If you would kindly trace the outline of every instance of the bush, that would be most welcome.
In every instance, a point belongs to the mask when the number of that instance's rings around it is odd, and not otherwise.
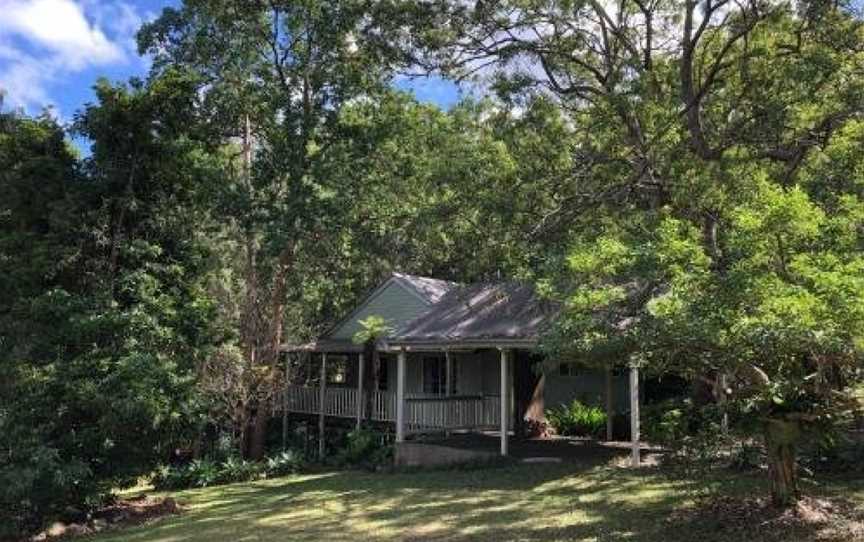
[[[392,446],[385,444],[381,435],[368,429],[362,428],[350,431],[347,435],[344,447],[339,450],[334,459],[337,465],[362,467],[373,470],[392,461]]]
[[[745,468],[754,461],[758,460],[753,449],[741,447],[741,443],[736,440],[730,428],[724,430],[722,421],[725,412],[722,405],[714,404],[695,405],[689,398],[677,398],[644,406],[642,421],[642,437],[649,442],[663,446],[671,452],[668,458],[676,461],[685,468],[703,471],[718,465],[718,459],[722,459],[723,464],[733,464],[738,468]]]
[[[560,435],[598,437],[602,435],[605,430],[607,415],[600,407],[586,405],[575,399],[570,405],[563,405],[547,410],[545,414],[547,422],[552,426],[556,433]]]
[[[192,486],[187,476],[186,467],[178,466],[163,465],[158,467],[151,478],[151,482],[156,490],[173,490],[184,489]]]
[[[231,483],[249,481],[260,477],[264,473],[263,464],[258,463],[232,456],[220,464],[218,480],[222,483]]]
[[[287,450],[269,458],[267,458],[264,464],[264,470],[267,477],[274,477],[283,476],[300,472],[305,468],[306,463],[303,455],[293,450]]]
[[[151,480],[155,488],[161,490],[178,490],[192,488],[201,488],[216,485],[247,481],[262,478],[288,475],[302,471],[306,465],[303,455],[293,450],[287,450],[258,463],[232,456],[219,463],[211,459],[197,459],[184,465],[167,465],[159,467],[155,472]]]

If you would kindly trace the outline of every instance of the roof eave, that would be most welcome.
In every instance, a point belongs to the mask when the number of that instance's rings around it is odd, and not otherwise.
[[[361,344],[356,344],[349,341],[334,341],[320,340],[304,344],[296,345],[285,344],[279,349],[283,352],[337,353],[362,353],[365,349],[365,345]]]
[[[385,341],[378,349],[386,351],[427,351],[450,350],[487,348],[494,349],[516,348],[521,349],[536,349],[540,343],[537,339],[525,338],[454,338],[418,339],[403,339],[393,338]]]

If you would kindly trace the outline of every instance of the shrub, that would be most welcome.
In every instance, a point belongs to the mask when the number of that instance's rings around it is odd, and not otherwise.
[[[157,468],[150,481],[157,490],[175,490],[188,488],[192,486],[186,466],[177,466],[163,465]]]
[[[586,405],[575,399],[572,403],[549,409],[545,413],[547,421],[558,435],[600,437],[605,430],[607,416],[603,410],[598,407]]]
[[[673,446],[683,440],[691,431],[696,429],[691,427],[693,420],[690,412],[689,403],[682,401],[669,400],[644,406],[641,424],[642,437],[653,443],[668,446]]]
[[[676,461],[683,467],[697,471],[704,471],[721,464],[732,464],[739,468],[748,468],[747,465],[758,460],[754,450],[741,448],[731,429],[724,429],[722,421],[725,412],[723,406],[716,404],[695,405],[689,398],[677,398],[648,405],[643,409],[642,426],[642,438],[666,448],[671,452],[666,458]]]
[[[161,490],[177,490],[195,488],[253,480],[264,477],[277,477],[300,472],[307,466],[303,454],[295,450],[287,450],[270,457],[261,462],[253,462],[234,456],[229,456],[222,462],[208,458],[195,460],[183,465],[164,465],[157,468],[151,479],[155,488]]]
[[[266,459],[264,469],[267,477],[274,477],[297,473],[303,470],[305,466],[305,459],[301,454],[293,450],[288,450]]]
[[[262,467],[260,464],[233,456],[225,460],[219,467],[219,474],[218,478],[221,483],[230,483],[248,481],[260,477],[263,471]]]
[[[356,466],[373,469],[392,461],[392,447],[384,443],[381,435],[368,429],[361,428],[350,431],[347,435],[344,447],[336,454],[335,459],[336,464],[344,466]]]
[[[187,476],[192,486],[197,487],[207,487],[217,482],[220,476],[220,470],[217,464],[207,459],[198,459],[192,461],[186,468]]]

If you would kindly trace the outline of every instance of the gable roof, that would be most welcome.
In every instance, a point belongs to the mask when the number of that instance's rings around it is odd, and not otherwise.
[[[532,285],[511,282],[495,284],[476,284],[452,288],[429,310],[398,329],[386,340],[389,346],[405,346],[425,344],[465,344],[495,342],[515,342],[536,343],[559,310],[558,305],[540,298]]]
[[[390,277],[364,297],[360,303],[345,317],[338,322],[322,335],[323,340],[334,340],[351,341],[351,337],[358,327],[358,321],[371,312],[383,316],[394,329],[400,327],[410,320],[420,315],[437,302],[451,289],[457,285],[451,282],[435,279],[393,272]]]
[[[367,295],[357,307],[335,325],[317,341],[289,349],[320,351],[362,351],[362,345],[353,345],[344,330],[355,327],[360,317],[378,305],[382,305],[373,312],[388,319],[395,328],[393,333],[381,341],[384,348],[404,348],[428,346],[432,348],[497,346],[534,347],[559,311],[560,305],[539,297],[531,284],[513,282],[461,285],[457,283],[421,276],[393,273],[389,278]],[[391,313],[381,308],[395,306],[382,304],[385,298],[394,293],[394,288],[402,293],[404,303]]]
[[[393,272],[391,279],[397,281],[407,289],[411,290],[429,305],[435,304],[447,293],[454,288],[458,286],[458,283],[420,276],[397,273]]]

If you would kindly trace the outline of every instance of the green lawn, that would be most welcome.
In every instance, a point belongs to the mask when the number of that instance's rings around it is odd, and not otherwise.
[[[703,515],[689,515],[698,494],[706,492],[743,496],[762,491],[761,479],[744,476],[731,476],[695,481],[670,477],[655,469],[629,470],[600,465],[546,464],[459,471],[434,471],[394,474],[343,472],[298,476],[176,493],[176,498],[187,510],[182,514],[155,523],[94,537],[97,541],[170,542],[377,540],[493,540],[552,541],[557,540],[716,541],[821,540],[819,532],[753,525],[731,528]],[[809,491],[843,497],[860,509],[864,508],[864,481],[823,483]],[[847,535],[827,539],[849,540]]]

